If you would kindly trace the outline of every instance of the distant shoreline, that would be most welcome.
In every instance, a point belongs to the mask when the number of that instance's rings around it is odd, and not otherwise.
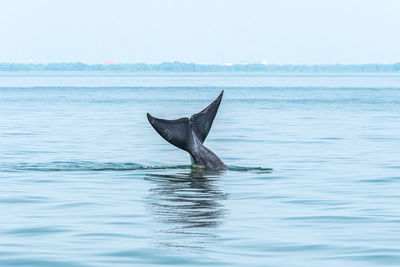
[[[227,65],[209,64],[200,64],[176,62],[170,62],[158,64],[135,63],[129,64],[87,64],[78,62],[76,63],[59,63],[37,64],[5,63],[0,63],[0,71],[115,71],[138,72],[264,72],[268,73],[279,72],[286,72],[290,73],[297,72],[333,73],[354,72],[400,72],[400,63],[388,64],[328,64],[306,65],[286,65],[264,64],[232,64]]]

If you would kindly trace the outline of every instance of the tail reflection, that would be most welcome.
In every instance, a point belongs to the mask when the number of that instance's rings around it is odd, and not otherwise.
[[[198,247],[216,236],[215,229],[222,221],[225,210],[221,200],[226,199],[226,194],[221,191],[217,185],[221,172],[202,169],[192,169],[173,174],[147,174],[148,179],[154,183],[154,187],[150,189],[149,202],[149,207],[156,221],[161,223],[159,232],[161,235],[157,237],[158,243],[166,246],[183,247]]]

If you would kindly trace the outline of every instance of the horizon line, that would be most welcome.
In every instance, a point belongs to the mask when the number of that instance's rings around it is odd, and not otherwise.
[[[90,66],[93,65],[140,65],[151,65],[174,64],[199,65],[204,66],[222,66],[226,67],[235,66],[258,65],[267,66],[335,66],[339,65],[344,66],[367,65],[393,65],[400,64],[400,61],[391,63],[381,63],[377,62],[363,63],[282,63],[248,62],[230,63],[232,62],[220,63],[199,63],[180,61],[166,61],[159,63],[135,62],[126,62],[106,61],[99,63],[88,63],[80,61],[61,61],[57,62],[49,62],[45,63],[41,62],[36,63],[32,62],[0,62],[0,64],[30,65],[39,65],[62,64],[81,64]]]

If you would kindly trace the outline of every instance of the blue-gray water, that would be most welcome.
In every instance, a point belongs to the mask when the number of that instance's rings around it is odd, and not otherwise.
[[[227,73],[197,74],[77,73],[72,72],[36,73],[0,73],[0,265],[45,266],[106,266],[155,265],[298,266],[400,266],[400,74],[255,74]],[[215,152],[232,170],[218,173],[189,168],[189,155],[164,141],[150,126],[145,115],[147,111],[158,117],[174,119],[200,111],[218,95],[221,89],[225,90],[224,98],[205,145]]]

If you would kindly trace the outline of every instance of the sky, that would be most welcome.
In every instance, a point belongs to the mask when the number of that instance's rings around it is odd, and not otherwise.
[[[111,61],[119,63],[156,63],[177,61],[205,64],[243,63],[292,64],[337,64],[392,63],[400,62],[400,1],[394,0],[266,0],[262,1],[250,0],[237,1],[233,0],[150,0],[143,1],[125,0],[3,0],[0,5],[0,63],[22,63],[79,62],[95,64]]]

